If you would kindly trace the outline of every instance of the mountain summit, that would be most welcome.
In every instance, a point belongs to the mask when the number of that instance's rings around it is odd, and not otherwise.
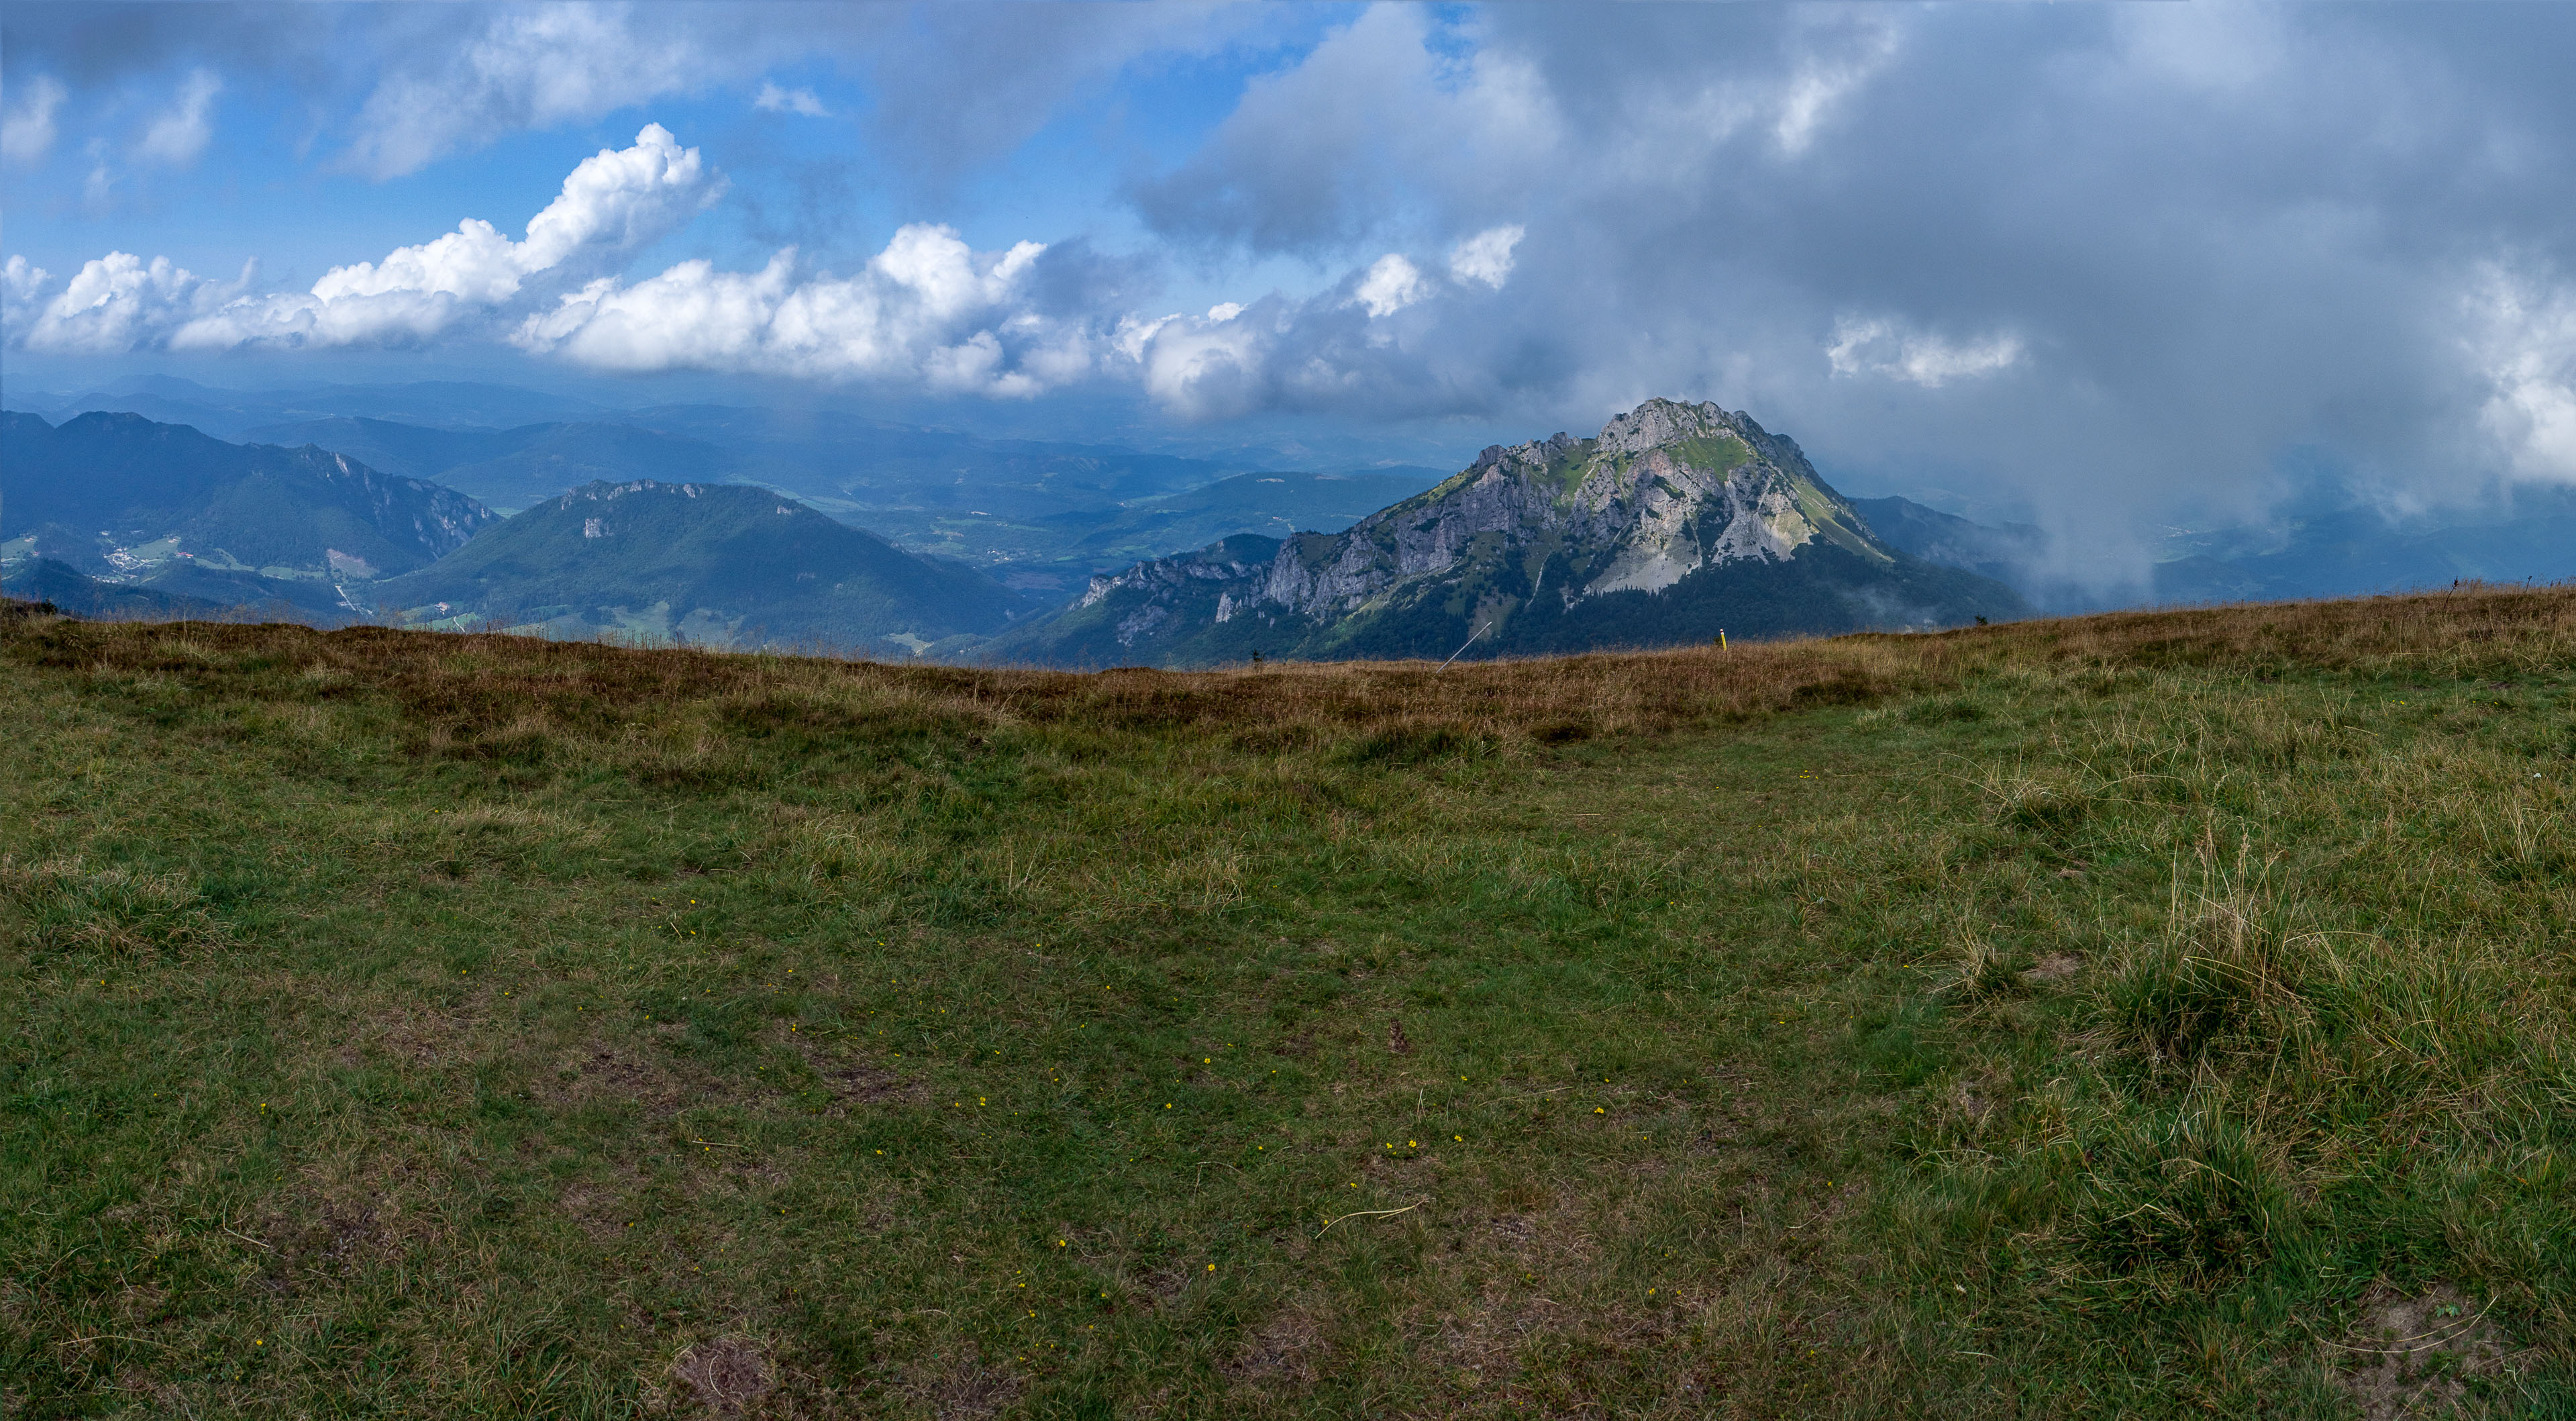
[[[1594,439],[1566,435],[1484,451],[1472,465],[1422,494],[1379,511],[1339,534],[1230,538],[1192,555],[1155,560],[1094,580],[1079,603],[994,643],[993,654],[1069,664],[1147,661],[1189,666],[1264,654],[1294,658],[1446,656],[1466,645],[1478,657],[1664,644],[1713,638],[1933,626],[2029,614],[2023,599],[1997,581],[1911,557],[1879,539],[1851,503],[1824,483],[1794,442],[1720,406],[1655,399],[1611,420]]]

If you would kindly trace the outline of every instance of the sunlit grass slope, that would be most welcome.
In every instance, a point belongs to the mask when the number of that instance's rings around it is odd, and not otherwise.
[[[2479,590],[2364,602],[2100,617],[1960,632],[1479,666],[1297,665],[1192,674],[957,671],[364,630],[10,620],[0,630],[0,1406],[10,1416],[1193,1416],[2390,1415],[2398,1404],[2568,1416],[2576,1337],[2576,980],[2576,592]]]

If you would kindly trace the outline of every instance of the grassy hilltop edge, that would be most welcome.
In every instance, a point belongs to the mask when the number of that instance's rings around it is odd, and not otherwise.
[[[2361,601],[2125,613],[1963,630],[1454,666],[1380,662],[1093,674],[859,663],[388,630],[0,619],[0,962],[14,1002],[0,1049],[0,1411],[33,1415],[2133,1415],[2576,1414],[2576,978],[2576,589],[2477,588]]]

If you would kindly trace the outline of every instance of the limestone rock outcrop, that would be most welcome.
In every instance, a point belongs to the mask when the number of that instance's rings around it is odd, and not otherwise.
[[[1204,664],[1262,653],[1274,656],[1445,656],[1464,643],[1483,655],[1699,640],[1731,627],[1738,636],[1939,625],[2028,612],[2001,583],[1912,559],[1881,541],[1851,504],[1822,480],[1794,442],[1720,406],[1655,399],[1614,418],[1592,439],[1566,435],[1485,450],[1460,473],[1337,534],[1232,538],[1197,553],[1155,560],[1095,580],[1078,603],[997,643],[995,655],[1065,664]]]

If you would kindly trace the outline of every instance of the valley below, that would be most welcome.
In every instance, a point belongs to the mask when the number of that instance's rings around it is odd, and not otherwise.
[[[2562,491],[2525,487],[2507,504],[2394,517],[2317,489],[2260,524],[2163,531],[2133,584],[2072,580],[2087,560],[2035,525],[1979,523],[1899,496],[1845,498],[1791,440],[1717,407],[1651,399],[1586,439],[1566,435],[1488,450],[1463,469],[1389,463],[1281,469],[1264,458],[1317,452],[1252,445],[1186,454],[972,435],[831,411],[673,404],[620,410],[511,387],[437,383],[243,392],[153,377],[117,393],[33,397],[0,431],[0,587],[89,616],[183,616],[496,629],[643,644],[767,647],[976,664],[1200,667],[1248,660],[1530,655],[1872,629],[1924,629],[2135,604],[2207,604],[2394,591],[2466,581],[2544,583],[2576,573],[2576,507]],[[645,541],[550,543],[522,514],[655,489],[715,490],[696,518],[658,517]],[[751,528],[726,512],[766,499],[809,532],[818,517],[852,530],[838,539]]]

